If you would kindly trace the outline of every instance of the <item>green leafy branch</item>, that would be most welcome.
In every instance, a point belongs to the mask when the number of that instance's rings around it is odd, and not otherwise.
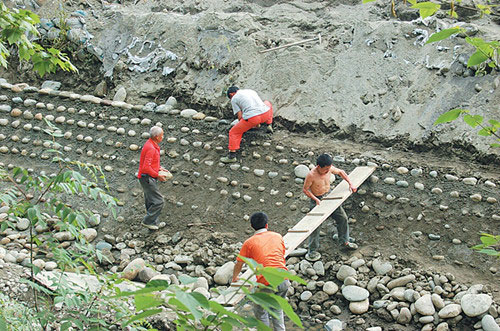
[[[460,109],[453,109],[441,115],[433,124],[436,125],[451,122],[459,118],[459,117],[463,117],[463,121],[467,124],[473,128],[480,127],[481,129],[476,133],[480,136],[494,136],[500,142],[500,136],[498,132],[497,132],[500,128],[500,122],[492,119],[488,120],[487,124],[484,123],[484,118],[480,115],[471,115],[468,110]],[[493,143],[489,146],[499,148],[500,147],[500,143],[496,143]]]
[[[431,43],[443,40],[453,35],[461,33],[466,35],[466,42],[475,47],[475,51],[469,58],[467,65],[468,67],[480,65],[484,63],[492,68],[500,69],[500,41],[492,41],[488,42],[480,38],[472,38],[467,35],[467,29],[460,27],[451,27],[453,28],[444,29],[431,35],[426,43]]]
[[[165,280],[154,280],[147,283],[145,288],[130,292],[118,292],[114,298],[133,297],[137,314],[122,324],[123,327],[159,313],[163,311],[162,307],[166,307],[176,312],[177,316],[174,322],[179,330],[230,330],[234,329],[241,330],[256,327],[260,330],[272,330],[255,317],[245,317],[231,311],[214,300],[209,300],[199,293],[195,292],[187,292],[188,285],[196,281],[195,278],[184,275],[178,278],[183,286],[169,285]],[[276,310],[281,310],[299,327],[303,327],[299,317],[295,313],[287,300],[270,292],[274,291],[286,279],[306,284],[301,278],[284,270],[268,267],[264,267],[251,259],[243,258],[249,267],[253,271],[253,275],[263,275],[270,285],[264,288],[271,290],[267,292],[251,292],[246,287],[247,283],[258,286],[256,282],[247,279],[241,287],[247,299],[261,306],[273,316],[277,318]],[[236,295],[239,291],[235,291],[232,295]]]
[[[431,43],[440,41],[456,34],[462,34],[466,36],[466,42],[475,48],[475,53],[468,59],[467,67],[485,65],[498,70],[500,69],[500,42],[496,40],[488,42],[481,38],[471,38],[467,33],[466,28],[454,27],[453,28],[445,29],[431,35],[426,43]],[[441,9],[441,5],[437,3],[428,1],[420,2],[416,0],[407,0],[412,5],[411,8],[418,9],[421,18],[424,19],[435,14]],[[492,8],[499,5],[477,4],[475,8],[466,8],[479,11],[481,15],[492,15]],[[457,5],[454,0],[450,0],[450,10],[446,13],[453,18],[458,18],[456,11]],[[396,17],[395,6],[395,0],[391,0],[391,11],[394,17]],[[371,2],[376,0],[363,0],[363,3]],[[478,70],[478,73],[483,72],[483,70]],[[455,1],[459,4],[461,0]]]
[[[67,56],[56,48],[45,48],[39,44],[30,40],[29,37],[38,37],[39,33],[35,25],[40,22],[39,16],[27,10],[19,9],[10,9],[2,1],[0,4],[0,65],[7,69],[9,56],[12,55],[8,48],[16,45],[20,61],[31,61],[33,65],[33,69],[42,77],[47,73],[54,73],[59,68],[65,71],[74,72],[78,72]]]
[[[462,5],[460,0],[450,0],[449,2],[441,3],[430,2],[430,1],[419,2],[416,0],[403,0],[404,4],[409,3],[412,5],[411,8],[420,10],[418,11],[422,19],[433,15],[439,11],[444,3],[451,8],[446,13],[451,17],[458,18],[458,14],[456,12],[456,8],[458,7],[466,9],[473,10],[480,12],[481,17],[486,14],[487,15],[497,15],[492,12],[493,7],[499,6],[498,5],[482,4],[475,4],[475,7],[471,7]],[[397,14],[395,10],[396,5],[395,0],[391,0],[391,14],[395,17],[397,17]],[[374,0],[362,0],[362,4],[376,1]]]
[[[481,233],[481,238],[480,236],[481,243],[472,247],[472,249],[477,250],[478,252],[492,256],[497,256],[495,257],[500,258],[500,235],[493,235],[485,233]]]
[[[46,122],[48,127],[43,131],[51,136],[49,152],[59,154],[51,160],[59,166],[58,173],[48,176],[43,174],[33,175],[25,169],[17,167],[8,172],[0,166],[0,181],[11,182],[10,186],[2,185],[0,192],[0,203],[9,206],[9,218],[0,223],[0,231],[4,231],[8,227],[14,227],[13,222],[26,217],[30,223],[29,230],[31,279],[41,270],[33,264],[35,249],[40,252],[49,249],[61,270],[72,270],[78,272],[84,269],[95,274],[93,265],[104,258],[103,254],[95,249],[82,235],[80,231],[87,227],[87,221],[95,222],[95,217],[91,211],[78,209],[72,206],[73,201],[66,203],[67,199],[84,197],[97,202],[99,201],[116,216],[117,200],[97,185],[99,177],[107,184],[101,169],[93,165],[61,158],[60,144],[55,141],[61,136],[59,129],[50,122]],[[99,317],[105,309],[112,307],[113,311],[122,316],[130,314],[117,302],[110,302],[109,298],[102,293],[93,294],[85,290],[76,290],[63,278],[63,271],[54,282],[58,286],[52,291],[47,291],[32,281],[25,280],[33,289],[34,305],[39,323],[44,327],[54,320],[62,321],[61,329],[65,330],[74,325],[83,330],[96,325],[107,326],[106,322]],[[68,231],[71,238],[77,240],[69,249],[51,235],[41,234],[37,237],[33,231],[36,226],[48,230],[51,225],[60,231]],[[57,316],[50,310],[39,308],[38,296],[41,292],[54,297],[54,302],[63,304],[64,308]],[[73,169],[75,165],[90,174],[97,182],[89,180],[77,170]]]

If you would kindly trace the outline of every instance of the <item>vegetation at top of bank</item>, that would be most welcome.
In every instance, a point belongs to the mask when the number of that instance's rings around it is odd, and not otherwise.
[[[497,132],[500,128],[500,122],[496,120],[492,119],[485,121],[483,116],[470,114],[469,110],[461,109],[453,109],[447,112],[446,112],[438,117],[434,124],[435,125],[452,122],[462,116],[463,121],[471,127],[475,128],[479,127],[481,129],[476,133],[480,136],[489,137],[495,137],[499,143],[491,143],[489,146],[499,148],[500,146],[500,136],[498,132]]]
[[[54,73],[58,68],[70,72],[78,72],[77,68],[73,65],[65,53],[54,47],[44,47],[35,41],[40,35],[36,27],[40,20],[38,15],[28,10],[12,8],[8,8],[2,1],[0,4],[0,65],[7,69],[9,59],[13,54],[17,53],[20,62],[31,62],[33,66],[33,70],[42,77],[47,73]]]
[[[487,41],[479,37],[470,37],[466,28],[457,26],[450,28],[441,30],[431,35],[426,43],[430,43],[437,42],[456,35],[464,36],[467,43],[475,48],[475,52],[468,58],[467,67],[472,67],[476,68],[476,75],[480,75],[485,74],[493,70],[500,71],[500,41],[497,40]],[[411,6],[410,8],[417,9],[421,18],[423,19],[436,14],[444,7],[449,8],[449,10],[445,10],[445,14],[454,19],[458,19],[457,7],[461,6],[461,0],[451,0],[442,4],[428,1],[419,2],[416,0],[407,0]],[[462,7],[468,9],[477,11],[481,17],[485,15],[494,15],[493,8],[500,6],[491,4],[488,2],[475,4],[475,7]],[[391,0],[391,12],[394,17],[398,17],[395,8],[396,5],[395,0]],[[363,3],[371,2],[376,0],[363,0]],[[405,5],[408,2],[404,0]]]

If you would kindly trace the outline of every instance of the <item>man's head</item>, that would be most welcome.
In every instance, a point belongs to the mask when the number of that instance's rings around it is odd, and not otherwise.
[[[333,160],[331,156],[327,154],[321,154],[317,159],[316,163],[317,165],[318,171],[321,175],[325,174],[329,172],[333,163]]]
[[[268,220],[268,216],[263,212],[257,212],[253,214],[252,214],[250,218],[251,225],[253,229],[257,231],[258,230],[265,228],[267,228]]]
[[[240,89],[236,86],[231,86],[227,91],[227,95],[229,99],[233,99],[232,98],[236,92]]]
[[[163,130],[161,127],[157,126],[153,126],[150,130],[150,137],[154,142],[159,143],[163,140],[163,134],[164,136]]]

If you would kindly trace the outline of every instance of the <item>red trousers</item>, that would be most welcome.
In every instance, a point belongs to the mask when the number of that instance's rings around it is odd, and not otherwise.
[[[240,148],[240,144],[243,134],[247,131],[257,126],[262,123],[272,124],[273,115],[273,111],[272,104],[268,101],[263,101],[270,109],[265,113],[250,118],[246,120],[242,119],[235,125],[230,129],[229,134],[229,143],[228,150],[237,150]]]

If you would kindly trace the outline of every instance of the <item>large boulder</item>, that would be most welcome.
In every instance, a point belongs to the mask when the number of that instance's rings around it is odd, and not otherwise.
[[[214,276],[214,282],[220,285],[225,285],[229,284],[232,279],[233,272],[235,264],[235,263],[231,261],[226,263],[217,270]]]
[[[113,101],[119,102],[123,102],[125,101],[127,96],[127,92],[125,88],[124,87],[120,87],[116,92],[113,98]]]
[[[488,311],[492,303],[492,299],[489,295],[485,294],[465,294],[461,300],[461,306],[463,311],[467,316],[472,317],[478,316]]]
[[[142,282],[146,283],[148,282],[154,277],[159,274],[157,271],[149,267],[144,267],[138,274],[138,279]]]
[[[294,172],[295,176],[299,178],[305,178],[307,174],[308,174],[310,169],[305,165],[301,164],[295,167]]]
[[[481,325],[484,331],[500,331],[500,327],[496,322],[494,318],[490,315],[485,315],[481,320]]]
[[[347,300],[351,302],[355,302],[362,301],[369,297],[369,292],[365,289],[355,285],[349,285],[342,288],[342,294]]]
[[[427,316],[433,315],[435,312],[435,308],[432,302],[432,299],[430,294],[425,294],[425,295],[419,298],[415,303],[415,307],[416,311],[422,315]]]
[[[323,286],[323,290],[326,294],[331,295],[333,295],[337,293],[339,288],[337,287],[339,286],[332,281],[327,281]]]
[[[86,241],[90,243],[91,242],[97,237],[97,232],[95,229],[91,228],[81,229],[80,233],[85,239]]]
[[[121,277],[126,279],[131,280],[135,279],[139,273],[139,272],[145,268],[145,261],[141,258],[136,258],[127,265],[123,271]]]
[[[366,298],[366,299],[362,301],[352,302],[349,303],[349,310],[354,314],[362,314],[368,311],[369,307],[369,298]]]
[[[343,281],[348,277],[352,277],[356,278],[357,274],[357,273],[355,269],[351,267],[346,265],[342,265],[339,269],[336,275],[337,279],[341,281]]]
[[[380,259],[376,259],[372,261],[372,266],[374,270],[377,274],[382,276],[386,274],[392,270],[392,264],[389,262],[385,262]]]
[[[462,311],[461,305],[457,304],[450,304],[439,310],[438,315],[439,317],[444,319],[451,318],[458,316]]]

